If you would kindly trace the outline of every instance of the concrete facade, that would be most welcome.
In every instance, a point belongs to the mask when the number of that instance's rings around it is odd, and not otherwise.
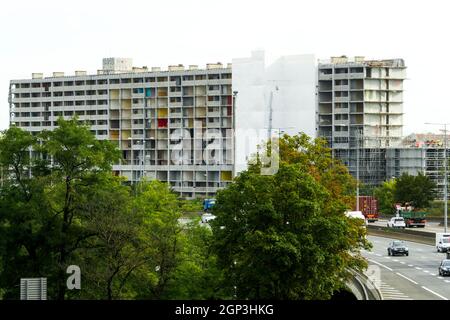
[[[121,150],[123,160],[113,166],[114,172],[127,178],[130,183],[135,183],[144,177],[169,182],[173,189],[185,198],[209,197],[228,185],[235,174],[246,168],[248,158],[257,151],[256,145],[283,130],[291,134],[306,130],[309,135],[314,135],[315,98],[315,60],[313,55],[284,56],[266,68],[264,52],[256,51],[249,58],[233,59],[234,66],[211,63],[202,69],[195,65],[188,66],[174,65],[165,70],[158,67],[133,67],[131,59],[107,58],[103,60],[103,67],[93,76],[84,71],[76,71],[74,75],[66,76],[61,72],[53,73],[53,77],[44,77],[42,73],[33,73],[32,79],[14,80],[10,81],[10,124],[36,134],[44,130],[52,130],[57,126],[56,122],[59,116],[68,119],[76,115],[80,121],[90,125],[91,131],[99,140],[110,140]],[[235,127],[237,152],[234,153],[233,131]]]
[[[403,123],[403,81],[406,76],[406,68],[403,59],[379,60],[366,60],[362,57],[356,57],[352,59],[343,56],[332,58],[328,61],[320,61],[318,66],[316,131],[318,136],[323,137],[328,141],[335,157],[342,160],[352,175],[356,176],[357,166],[357,153],[359,149],[359,158],[360,180],[366,184],[375,185],[384,179],[386,172],[385,161],[386,153],[385,148],[395,147],[400,145],[402,137]]]

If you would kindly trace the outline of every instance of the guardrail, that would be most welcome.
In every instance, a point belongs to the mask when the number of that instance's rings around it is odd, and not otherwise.
[[[347,286],[352,292],[358,300],[384,300],[380,291],[370,279],[366,276],[354,270],[350,270],[353,276],[347,282]]]
[[[410,241],[416,242],[429,245],[435,245],[435,238],[436,236],[434,232],[430,232],[414,230],[404,229],[397,229],[380,226],[368,225],[367,228],[367,234],[372,235],[378,236]]]

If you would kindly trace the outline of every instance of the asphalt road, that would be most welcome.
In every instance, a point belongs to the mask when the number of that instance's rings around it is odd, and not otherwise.
[[[409,256],[388,256],[387,251],[388,245],[393,239],[371,236],[367,236],[374,246],[370,252],[366,251],[362,252],[363,256],[367,258],[370,266],[366,272],[367,276],[371,279],[380,290],[385,300],[446,300],[450,299],[450,277],[440,277],[438,274],[438,267],[441,260],[445,258],[445,253],[437,253],[434,246],[427,245],[410,242],[405,242],[409,248]]]

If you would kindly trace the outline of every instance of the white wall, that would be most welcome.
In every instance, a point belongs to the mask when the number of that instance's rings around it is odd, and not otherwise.
[[[315,59],[314,55],[296,55],[282,57],[266,68],[264,51],[254,51],[250,58],[240,58],[232,60],[233,71],[232,86],[233,91],[238,91],[236,99],[236,173],[246,169],[249,157],[257,152],[257,145],[267,140],[269,123],[269,100],[272,92],[272,136],[277,136],[280,129],[292,135],[301,131],[313,137],[315,136],[315,92],[316,78]]]

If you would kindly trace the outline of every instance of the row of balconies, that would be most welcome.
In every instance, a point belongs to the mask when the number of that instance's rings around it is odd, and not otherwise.
[[[362,79],[366,76],[365,75],[364,73],[352,73],[332,74],[325,74],[319,73],[319,80],[329,80],[336,79],[334,80],[345,79]]]

